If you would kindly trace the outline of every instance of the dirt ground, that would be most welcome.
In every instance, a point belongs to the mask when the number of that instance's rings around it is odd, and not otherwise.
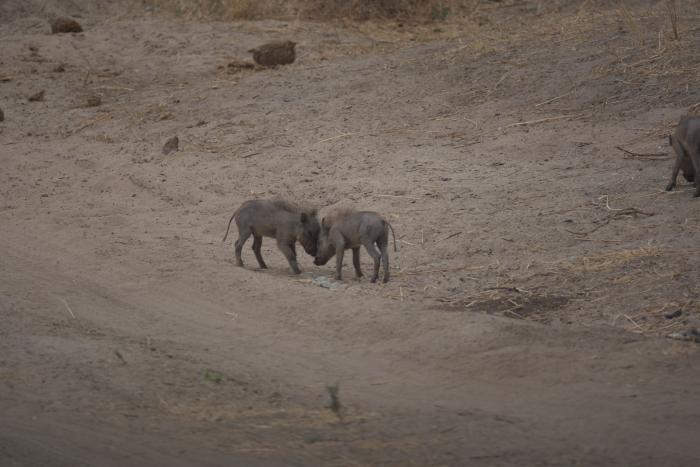
[[[700,364],[697,344],[665,337],[698,326],[700,202],[682,178],[676,191],[664,192],[673,161],[667,138],[679,116],[700,108],[700,2],[680,1],[679,39],[674,41],[664,2],[549,2],[487,2],[471,19],[430,24],[188,20],[114,2],[101,10],[99,2],[6,2],[0,4],[0,189],[0,464],[4,466],[292,466],[534,466],[684,466],[700,464]],[[269,270],[258,271],[249,246],[244,251],[245,268],[234,267],[232,242],[220,243],[230,214],[245,198],[281,196],[326,208],[337,203],[381,211],[395,227],[399,252],[391,254],[392,281],[383,286],[353,279],[346,254],[345,282],[333,281],[333,264],[317,267],[302,253],[302,276],[289,276],[286,261],[269,238],[262,245]],[[228,64],[250,59],[247,50],[273,38],[297,41],[297,62],[277,69],[241,70]],[[85,27],[82,34],[50,34],[47,19],[57,13],[73,15]],[[330,411],[328,386],[338,384],[341,411]],[[180,150],[163,156],[162,144],[177,134]],[[43,89],[44,100],[27,100]]]

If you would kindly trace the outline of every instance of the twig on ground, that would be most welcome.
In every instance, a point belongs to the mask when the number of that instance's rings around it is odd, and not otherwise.
[[[567,96],[573,92],[573,90],[571,90],[571,91],[553,98],[547,100],[540,103],[534,105],[534,107],[539,107],[553,102]]]
[[[645,332],[643,328],[630,317],[626,314],[621,315],[626,318],[628,320],[637,328],[643,333]]]
[[[64,304],[66,308],[70,314],[73,319],[77,318],[76,317],[72,310],[65,299],[61,298],[60,299]]]
[[[444,241],[453,238],[462,234],[464,232],[460,231],[455,233],[454,233],[448,236],[441,240],[442,241]]]
[[[642,158],[653,159],[667,159],[669,156],[669,154],[665,152],[661,153],[639,153],[635,152],[625,149],[620,146],[616,146],[616,148],[626,154],[630,158]]]
[[[529,294],[530,292],[524,289],[513,286],[497,286],[493,287],[489,287],[484,289],[484,291],[495,290],[504,290],[513,291],[519,293]]]
[[[533,120],[514,123],[503,126],[497,129],[501,130],[513,127],[523,126],[530,125],[552,121],[560,120],[577,116],[577,114],[569,114],[565,115],[557,116]]]
[[[88,68],[83,82],[83,86],[87,86],[90,75],[92,70],[92,66],[89,60],[77,47],[74,42],[70,42],[72,47],[74,48],[79,55],[86,63]]]
[[[346,137],[354,135],[354,133],[348,132],[350,133],[346,133],[327,138],[320,140],[312,144],[318,144],[329,141]]]
[[[414,197],[410,196],[400,195],[380,194],[376,194],[375,196],[381,197],[400,198],[416,200],[421,200],[421,198]]]

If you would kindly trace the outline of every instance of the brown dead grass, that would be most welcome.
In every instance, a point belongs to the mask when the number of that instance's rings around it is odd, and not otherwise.
[[[657,257],[661,255],[661,249],[656,247],[641,247],[643,248],[617,250],[580,257],[565,265],[571,270],[585,272],[597,271],[619,267],[638,259],[653,257]]]
[[[156,11],[169,13],[189,19],[217,18],[230,20],[235,19],[254,19],[271,18],[276,19],[293,18],[340,19],[367,20],[372,19],[393,19],[427,21],[439,21],[458,16],[472,15],[481,8],[481,0],[288,0],[267,0],[263,1],[247,0],[146,0],[140,5],[146,5]]]

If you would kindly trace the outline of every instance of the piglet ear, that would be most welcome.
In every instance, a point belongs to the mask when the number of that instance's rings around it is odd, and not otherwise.
[[[306,224],[308,221],[308,215],[305,213],[301,213],[300,219],[301,221],[301,223]]]

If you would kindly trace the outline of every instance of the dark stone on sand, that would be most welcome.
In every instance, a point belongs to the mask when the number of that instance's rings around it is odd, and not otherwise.
[[[164,155],[168,155],[179,150],[179,140],[178,136],[175,136],[167,140],[163,147],[162,151]]]
[[[100,96],[96,94],[92,94],[87,97],[86,102],[87,106],[90,107],[95,107],[100,106],[102,102]]]
[[[51,29],[53,34],[62,33],[78,33],[83,31],[82,26],[76,21],[72,19],[63,17],[59,17],[50,22]]]
[[[282,65],[290,64],[294,62],[296,57],[295,52],[295,47],[296,43],[292,41],[273,41],[248,51],[253,54],[253,58],[256,63],[262,66],[271,67]]]
[[[45,90],[42,90],[28,97],[28,101],[32,102],[36,102],[43,101],[45,96]]]

